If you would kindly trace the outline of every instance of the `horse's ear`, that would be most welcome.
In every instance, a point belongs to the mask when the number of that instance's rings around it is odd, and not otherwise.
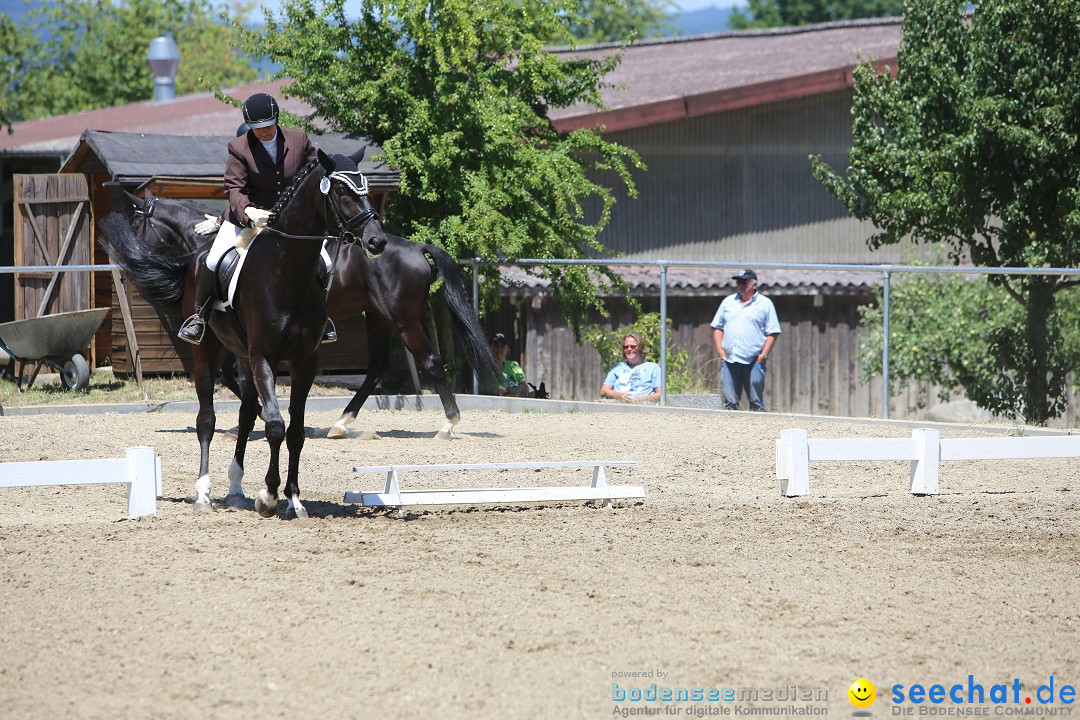
[[[138,207],[142,207],[144,203],[143,199],[131,193],[126,190],[123,190],[124,195],[126,196],[133,206]]]
[[[335,170],[335,165],[332,159],[320,148],[317,151],[317,157],[320,164],[327,174]]]
[[[352,161],[358,165],[363,159],[365,155],[366,151],[366,147],[363,147],[358,151],[349,156]]]

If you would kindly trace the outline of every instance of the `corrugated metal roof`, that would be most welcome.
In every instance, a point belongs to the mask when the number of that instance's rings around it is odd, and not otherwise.
[[[868,294],[875,293],[882,284],[881,273],[872,268],[866,271],[778,268],[757,270],[760,290],[769,295]],[[667,272],[668,294],[674,296],[713,296],[730,294],[735,291],[732,268],[698,267],[668,267]],[[551,282],[528,272],[520,266],[509,266],[499,269],[505,287],[503,295],[546,295]],[[653,266],[615,266],[614,271],[627,281],[633,295],[657,295],[660,290],[660,268]]]

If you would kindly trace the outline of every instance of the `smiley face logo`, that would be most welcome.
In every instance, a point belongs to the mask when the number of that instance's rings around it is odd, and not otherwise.
[[[864,678],[860,678],[848,688],[848,698],[852,705],[858,708],[865,708],[873,704],[876,698],[876,690],[875,686]]]

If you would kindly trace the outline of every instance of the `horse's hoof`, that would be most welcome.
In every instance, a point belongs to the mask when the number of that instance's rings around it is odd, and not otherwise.
[[[195,500],[193,507],[193,511],[196,513],[207,513],[211,512],[212,508],[211,504],[208,498],[200,498]]]
[[[274,517],[276,513],[277,502],[275,498],[271,497],[268,491],[264,489],[257,494],[255,501],[255,508],[259,515],[266,518]]]
[[[362,440],[377,440],[382,438],[376,432],[372,431],[360,431],[357,436],[357,439]]]
[[[227,441],[236,442],[238,438],[238,426],[225,431],[222,434],[222,438]]]
[[[327,434],[327,438],[338,438],[348,436],[348,431],[347,427],[339,423],[337,423],[330,428]]]
[[[307,511],[302,507],[295,509],[291,507],[286,510],[285,519],[288,520],[305,520],[309,518]]]
[[[229,494],[225,499],[225,505],[229,507],[241,508],[247,505],[247,498],[242,494]]]
[[[436,434],[435,439],[438,440],[451,440],[455,438],[455,436],[452,431],[441,431]]]

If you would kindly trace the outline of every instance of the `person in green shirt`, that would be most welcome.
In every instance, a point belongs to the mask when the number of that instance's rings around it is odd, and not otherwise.
[[[483,394],[517,397],[530,397],[530,391],[525,374],[519,363],[515,361],[507,359],[508,343],[503,333],[497,333],[491,338],[490,345],[491,354],[496,364],[502,371],[502,375],[497,386],[485,388]]]

